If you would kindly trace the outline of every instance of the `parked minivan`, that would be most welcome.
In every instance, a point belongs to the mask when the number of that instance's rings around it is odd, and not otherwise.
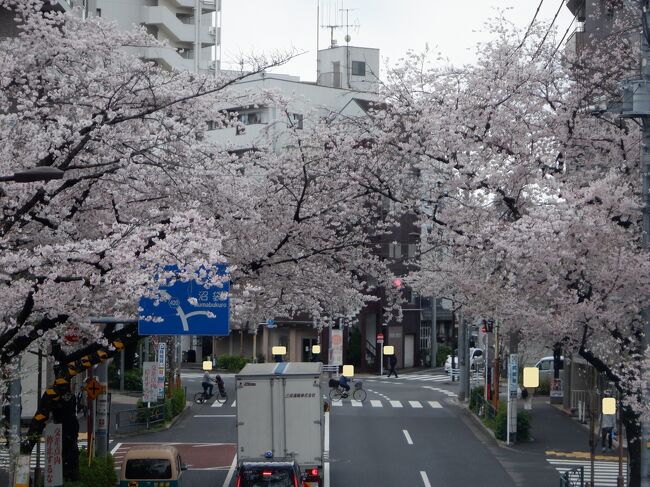
[[[554,364],[554,360],[553,356],[547,356],[538,360],[538,361],[535,365],[539,370],[539,374],[540,382],[544,381],[548,381],[553,378]],[[560,370],[563,370],[564,364],[564,358],[562,355],[560,362]]]
[[[170,446],[149,445],[133,448],[128,450],[122,462],[119,487],[152,487],[156,486],[173,487],[182,487],[182,473],[188,468],[182,462],[176,447]]]

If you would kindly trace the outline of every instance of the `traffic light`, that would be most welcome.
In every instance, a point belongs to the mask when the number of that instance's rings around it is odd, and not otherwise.
[[[482,324],[481,331],[484,333],[493,333],[494,324],[493,320],[489,319],[491,320],[482,320]]]

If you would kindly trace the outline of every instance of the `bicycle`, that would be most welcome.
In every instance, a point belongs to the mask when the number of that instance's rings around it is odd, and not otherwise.
[[[204,404],[209,399],[214,396],[215,396],[217,402],[221,404],[225,403],[228,399],[227,393],[225,389],[225,384],[221,376],[217,374],[214,379],[209,379],[217,384],[217,394],[207,394],[205,388],[203,391],[199,392],[194,395],[194,402],[197,404]]]
[[[333,401],[338,401],[349,396],[349,392],[344,389],[337,384],[335,387],[330,384],[330,399]],[[363,388],[363,384],[360,380],[354,383],[354,389],[352,392],[352,397],[354,400],[362,402],[366,399],[367,395],[366,391]]]
[[[208,394],[204,391],[199,391],[194,396],[194,402],[197,404],[203,404],[213,397],[215,397],[216,401],[221,404],[225,403],[228,399],[227,393],[224,391],[218,391],[212,395]]]

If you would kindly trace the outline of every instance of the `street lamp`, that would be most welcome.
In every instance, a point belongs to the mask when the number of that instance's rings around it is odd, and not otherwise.
[[[16,172],[10,176],[0,176],[0,182],[11,182],[24,183],[40,181],[61,180],[64,175],[64,171],[55,167],[47,166],[40,167],[36,167]]]

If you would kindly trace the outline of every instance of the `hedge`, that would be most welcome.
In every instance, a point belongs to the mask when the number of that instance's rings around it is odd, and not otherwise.
[[[218,358],[218,367],[221,369],[225,369],[229,371],[238,372],[251,360],[240,356],[231,356],[225,355]]]
[[[113,458],[110,454],[104,457],[97,457],[92,459],[89,467],[87,450],[80,450],[79,463],[80,461],[79,469],[80,477],[79,481],[70,481],[64,482],[63,487],[114,487],[118,481],[115,469]]]
[[[436,366],[443,366],[446,360],[448,355],[451,355],[453,351],[451,347],[444,345],[442,345],[438,347],[436,355]]]

